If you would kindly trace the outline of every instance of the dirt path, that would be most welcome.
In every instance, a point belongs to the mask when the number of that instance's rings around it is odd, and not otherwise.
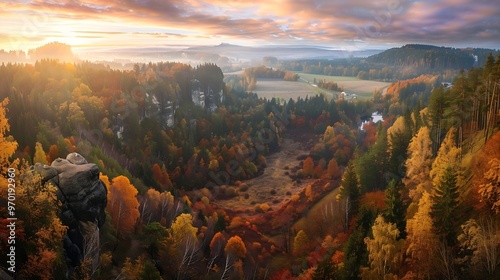
[[[290,200],[291,196],[299,191],[306,186],[309,180],[305,180],[299,184],[291,179],[288,174],[292,169],[300,164],[301,160],[296,159],[299,155],[308,154],[308,151],[301,150],[301,146],[299,142],[295,142],[289,138],[284,138],[280,151],[267,157],[267,166],[261,176],[243,182],[249,187],[246,191],[239,191],[239,196],[231,199],[214,201],[214,203],[220,207],[236,211],[250,214],[260,204],[266,203],[273,209],[277,209],[281,204]]]

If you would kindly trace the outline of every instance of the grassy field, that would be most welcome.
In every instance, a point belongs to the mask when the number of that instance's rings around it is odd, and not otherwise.
[[[307,232],[314,229],[323,225],[329,225],[333,229],[337,230],[342,227],[343,217],[343,213],[342,209],[343,205],[339,203],[336,198],[339,192],[339,188],[336,188],[311,207],[311,209],[305,213],[307,214],[300,219],[291,227],[297,230],[304,230]]]
[[[325,80],[328,82],[333,81],[339,83],[339,82],[354,81],[363,81],[355,77],[335,76],[320,75],[297,72],[297,73],[300,77],[301,78],[306,81],[312,83],[314,82],[314,78],[316,78],[316,80]]]
[[[315,96],[315,95],[328,93],[328,91],[322,90],[312,86],[312,85],[302,82],[298,81],[296,82],[292,81],[274,80],[258,80],[253,92],[257,93],[259,97],[268,99],[275,98],[281,98],[287,101],[291,98],[295,100],[298,97],[304,98],[307,96]]]
[[[300,76],[300,80],[306,82],[313,83],[315,78],[318,82],[318,80],[324,80],[328,82],[332,81],[337,83],[341,87],[343,86],[345,92],[358,95],[360,99],[361,98],[367,99],[373,97],[373,93],[375,89],[382,90],[384,94],[386,90],[390,83],[376,81],[364,80],[359,79],[354,77],[332,76],[310,74],[302,73],[298,73]]]
[[[385,94],[385,91],[390,84],[383,82],[363,80],[353,77],[328,76],[299,73],[300,77],[297,82],[267,79],[259,79],[253,92],[257,93],[259,97],[266,98],[280,98],[288,101],[290,98],[295,99],[298,97],[304,98],[307,96],[314,96],[318,94],[323,94],[328,100],[340,93],[319,88],[314,83],[314,79],[318,80],[335,81],[340,87],[344,86],[344,91],[351,94],[356,94],[359,99],[368,99],[373,97],[373,93],[375,89],[382,90]]]

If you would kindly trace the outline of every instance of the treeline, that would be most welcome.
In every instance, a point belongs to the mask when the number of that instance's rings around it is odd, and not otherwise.
[[[498,54],[497,51],[489,49],[459,49],[443,47],[438,47],[422,45],[407,45],[400,48],[394,48],[366,58],[353,58],[345,59],[323,60],[284,61],[276,66],[287,70],[321,75],[338,76],[349,76],[372,80],[393,81],[414,78],[424,74],[437,74],[442,75],[445,80],[450,80],[461,70],[465,70],[475,67],[481,67],[485,65],[487,58],[489,54]]]
[[[52,42],[45,45],[32,49],[31,49],[26,52],[22,50],[14,50],[7,52],[2,49],[0,52],[0,62],[5,63],[34,63],[39,60],[46,59],[57,59],[61,61],[68,62],[75,62],[75,57],[70,46],[66,44],[57,42]]]
[[[329,81],[329,82],[324,79],[321,79],[317,84],[318,87],[332,91],[343,91],[343,87],[339,87],[337,83],[332,81]]]
[[[254,90],[258,79],[282,79],[286,81],[298,81],[299,75],[292,72],[279,70],[264,66],[259,67],[245,68],[241,76],[241,82],[246,91],[250,91]]]

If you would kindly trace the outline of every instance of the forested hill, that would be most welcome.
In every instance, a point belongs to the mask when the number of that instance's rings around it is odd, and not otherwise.
[[[373,55],[367,58],[367,62],[384,64],[390,66],[398,66],[403,67],[410,66],[425,69],[434,69],[438,70],[445,69],[467,69],[484,65],[489,54],[491,53],[496,54],[498,51],[491,49],[470,48],[462,49],[447,47],[441,47],[429,45],[413,44],[408,44],[398,48],[390,49],[378,54]]]

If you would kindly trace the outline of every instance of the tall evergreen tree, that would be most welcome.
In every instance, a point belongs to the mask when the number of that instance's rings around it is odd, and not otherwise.
[[[388,172],[386,176],[397,181],[401,181],[405,177],[406,171],[404,164],[407,159],[407,148],[409,144],[412,137],[412,132],[413,126],[410,114],[408,113],[403,116],[399,117],[394,123],[387,131],[388,145],[389,151]]]
[[[354,161],[350,161],[344,172],[341,183],[339,195],[338,194],[337,199],[341,198],[345,200],[345,208],[346,214],[345,219],[344,230],[347,230],[350,217],[357,212],[358,205],[358,201],[361,194],[360,193],[359,179],[355,171],[355,166],[353,162]]]
[[[433,219],[433,223],[436,233],[451,246],[456,242],[456,236],[457,220],[456,215],[458,204],[458,197],[457,174],[451,167],[447,167],[442,176],[439,184],[434,186],[434,191],[432,195],[432,199],[433,201],[431,215]]]
[[[388,223],[395,223],[400,233],[397,239],[404,239],[406,236],[406,232],[405,230],[406,226],[406,222],[405,218],[406,214],[406,209],[401,198],[400,189],[400,185],[393,179],[386,188],[385,193],[385,200],[386,208],[383,214],[384,217]]]
[[[446,95],[443,87],[441,87],[434,89],[430,97],[429,104],[428,108],[431,125],[432,149],[434,153],[437,151],[439,146],[440,146],[444,128],[444,113],[446,109],[447,105]]]
[[[359,279],[360,268],[368,265],[368,253],[367,248],[364,242],[365,237],[368,236],[376,216],[373,210],[366,207],[360,207],[355,229],[347,241],[344,247],[345,258],[344,265],[341,270],[341,279]]]
[[[377,134],[378,134],[377,140],[367,153],[358,158],[356,167],[358,174],[363,174],[363,176],[359,176],[361,190],[364,192],[377,190],[378,189],[384,189],[386,182],[386,173],[388,170],[389,157],[388,148],[387,133],[383,130],[382,126],[379,126]]]

